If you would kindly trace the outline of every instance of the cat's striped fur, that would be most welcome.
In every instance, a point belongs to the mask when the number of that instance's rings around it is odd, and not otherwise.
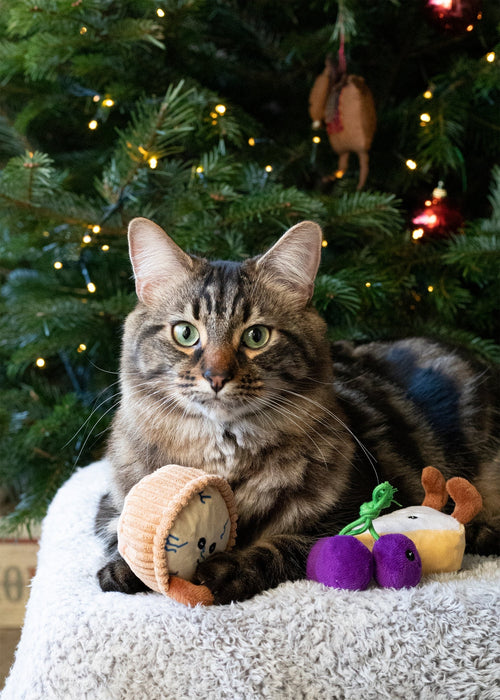
[[[266,255],[239,263],[208,261],[186,255],[158,226],[142,218],[131,222],[129,237],[139,303],[126,321],[121,366],[121,404],[115,418],[108,453],[114,469],[114,491],[103,499],[98,517],[99,531],[108,533],[112,548],[116,548],[115,519],[130,488],[144,475],[169,462],[194,467],[225,476],[234,490],[239,517],[237,547],[232,553],[220,553],[199,566],[195,579],[210,586],[218,603],[244,599],[286,580],[304,577],[306,555],[316,537],[332,534],[357,517],[360,503],[369,500],[376,483],[387,480],[398,489],[397,499],[403,506],[422,502],[421,469],[432,463],[447,477],[462,475],[474,482],[484,498],[484,508],[468,529],[469,547],[477,552],[500,552],[500,392],[498,371],[463,357],[460,352],[425,339],[369,344],[356,348],[346,343],[328,344],[324,323],[309,303],[321,252],[321,230],[309,221],[291,228]],[[110,562],[98,574],[103,589],[133,592],[144,588],[115,550]]]

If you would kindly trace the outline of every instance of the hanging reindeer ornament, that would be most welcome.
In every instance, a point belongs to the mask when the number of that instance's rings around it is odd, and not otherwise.
[[[327,56],[324,70],[316,79],[309,96],[309,112],[315,130],[325,125],[331,146],[339,157],[338,168],[334,177],[341,178],[347,170],[350,152],[356,153],[359,160],[359,177],[357,190],[361,190],[366,182],[369,170],[369,153],[376,127],[376,114],[373,96],[362,77],[355,75],[348,75],[345,66],[345,61],[339,56],[339,67],[335,65],[331,58]]]

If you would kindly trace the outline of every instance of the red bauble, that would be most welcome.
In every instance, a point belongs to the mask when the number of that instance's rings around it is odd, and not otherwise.
[[[450,206],[447,198],[447,194],[443,187],[443,183],[439,182],[438,186],[433,190],[432,199],[426,201],[424,209],[416,213],[412,220],[414,227],[412,234],[414,240],[430,238],[445,238],[457,232],[463,223],[463,219],[460,212]]]
[[[472,29],[476,23],[481,17],[481,0],[426,0],[425,5],[425,11],[426,15],[432,24],[438,28],[447,32],[459,34]]]

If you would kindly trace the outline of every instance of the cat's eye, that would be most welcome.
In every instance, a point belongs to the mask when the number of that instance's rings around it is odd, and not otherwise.
[[[245,330],[242,336],[242,343],[251,349],[259,349],[265,346],[268,342],[270,338],[270,329],[263,325],[254,325]]]
[[[174,338],[178,344],[184,347],[190,347],[196,344],[200,337],[199,333],[195,326],[187,322],[179,322],[174,325],[172,331]]]

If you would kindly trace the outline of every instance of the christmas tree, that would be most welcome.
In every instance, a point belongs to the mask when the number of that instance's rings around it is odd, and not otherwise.
[[[0,17],[0,281],[2,285],[0,335],[0,484],[14,506],[7,527],[39,520],[59,485],[76,469],[103,454],[107,429],[119,399],[117,373],[122,322],[135,303],[125,230],[133,216],[152,217],[187,251],[209,257],[239,260],[261,252],[293,223],[309,217],[324,226],[324,252],[314,303],[327,320],[331,337],[357,341],[425,334],[456,342],[491,361],[499,361],[500,107],[500,8],[495,0],[383,2],[360,0],[274,2],[233,0],[7,0]],[[373,96],[377,117],[367,183],[358,190],[358,160],[352,156],[348,168],[340,171],[324,122],[315,131],[308,110],[309,94],[327,59],[340,79],[329,92],[329,131],[335,130],[347,76],[360,76]]]

